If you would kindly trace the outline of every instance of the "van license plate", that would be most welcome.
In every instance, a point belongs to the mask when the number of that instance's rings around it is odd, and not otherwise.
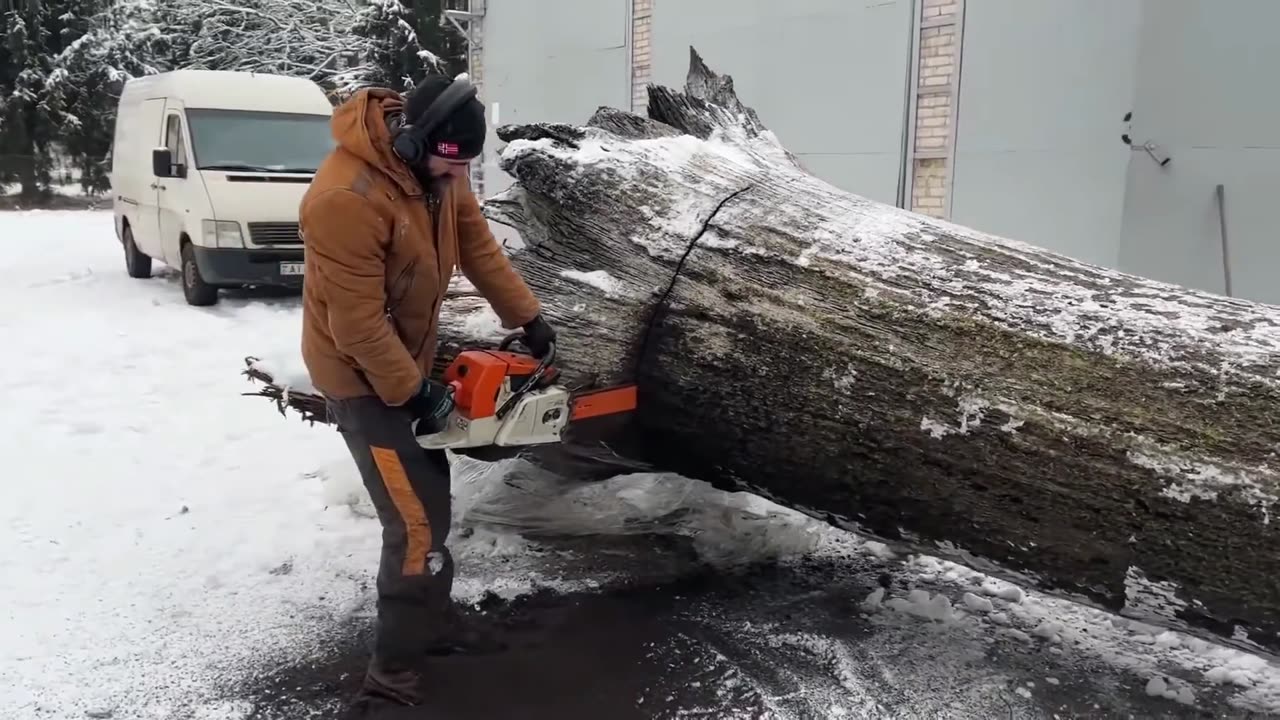
[[[280,275],[300,275],[304,274],[304,263],[294,262],[282,262],[280,265]]]

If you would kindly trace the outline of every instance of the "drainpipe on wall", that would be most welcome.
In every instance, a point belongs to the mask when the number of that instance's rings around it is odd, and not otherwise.
[[[908,41],[909,60],[905,80],[902,133],[900,149],[898,186],[895,203],[898,208],[910,209],[909,200],[911,192],[914,163],[915,117],[917,105],[916,82],[918,75],[920,29],[919,25],[920,13],[919,0],[910,0],[909,5],[912,20]]]
[[[1233,292],[1229,256],[1229,247],[1225,206],[1225,189],[1223,184],[1217,184],[1216,193],[1219,221],[1225,293],[1228,297],[1234,297]]]

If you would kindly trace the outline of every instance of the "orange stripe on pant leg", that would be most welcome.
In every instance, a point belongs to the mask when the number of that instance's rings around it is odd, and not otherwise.
[[[388,448],[370,447],[373,457],[391,499],[405,525],[407,536],[407,546],[401,572],[408,576],[425,574],[427,556],[431,549],[431,531],[424,507],[412,488],[403,465],[396,451]]]

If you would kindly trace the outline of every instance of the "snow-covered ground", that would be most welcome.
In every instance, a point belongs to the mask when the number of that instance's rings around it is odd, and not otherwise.
[[[107,212],[0,213],[0,333],[5,351],[0,438],[0,718],[242,718],[246,709],[226,697],[226,687],[277,665],[288,664],[322,646],[339,621],[367,611],[380,538],[344,448],[333,430],[280,417],[240,374],[245,354],[296,364],[299,313],[297,299],[230,296],[208,310],[185,305],[175,274],[158,265],[156,278],[144,282],[127,277]],[[504,478],[502,470],[464,461],[455,488],[460,523],[490,523],[454,541],[461,568],[456,593],[465,599],[492,590],[509,597],[541,587],[583,591],[601,580],[552,570],[525,550],[541,531],[613,535],[651,531],[685,535],[707,562],[733,564],[756,557],[831,563],[843,574],[893,577],[890,589],[855,598],[846,612],[877,633],[878,652],[929,654],[927,670],[910,675],[900,665],[889,684],[899,701],[890,704],[866,675],[867,642],[787,630],[768,616],[732,617],[708,610],[705,621],[776,656],[814,657],[838,677],[833,690],[797,712],[791,696],[762,699],[774,716],[891,717],[886,707],[933,707],[930,700],[967,692],[978,709],[981,683],[955,687],[964,667],[1015,655],[1049,670],[1018,686],[1015,702],[1070,681],[1070,668],[1108,667],[1141,693],[1175,711],[1191,706],[1225,715],[1280,711],[1280,668],[1262,658],[1041,595],[934,558],[905,555],[747,495],[728,495],[679,478],[645,475],[570,487],[533,474]]]
[[[258,657],[259,650],[308,643],[315,624],[359,600],[355,579],[365,576],[377,550],[365,524],[342,513],[326,513],[310,471],[342,448],[333,434],[282,420],[239,394],[247,387],[237,372],[245,353],[259,347],[283,352],[296,345],[297,314],[292,304],[272,301],[234,302],[204,312],[185,305],[174,276],[139,282],[124,275],[109,212],[34,212],[0,214],[0,332],[8,357],[0,382],[5,411],[0,414],[0,455],[5,459],[0,521],[0,646],[0,717],[77,717],[124,707],[163,709],[189,693],[198,696],[212,673]]]

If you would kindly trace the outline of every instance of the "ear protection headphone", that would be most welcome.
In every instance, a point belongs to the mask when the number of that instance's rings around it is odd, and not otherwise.
[[[397,155],[407,163],[417,165],[426,161],[429,153],[428,146],[430,133],[434,130],[455,111],[477,95],[477,89],[465,75],[459,75],[428,107],[416,124],[404,124],[393,138],[393,148]]]

